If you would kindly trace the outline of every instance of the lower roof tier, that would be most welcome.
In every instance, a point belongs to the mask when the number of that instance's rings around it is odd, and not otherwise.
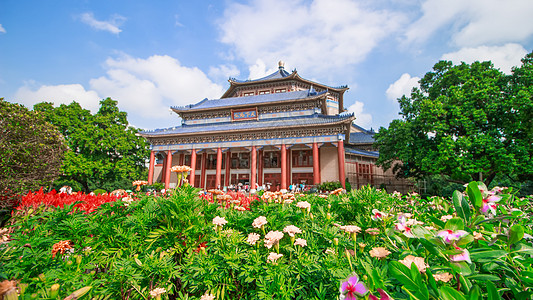
[[[148,139],[194,135],[213,134],[236,132],[266,130],[272,130],[292,128],[314,127],[323,125],[323,126],[339,124],[350,124],[354,119],[354,113],[342,113],[342,114],[331,116],[320,114],[315,114],[307,116],[259,120],[253,120],[226,122],[206,124],[190,125],[185,125],[163,129],[158,129],[151,131],[143,131],[138,134]]]

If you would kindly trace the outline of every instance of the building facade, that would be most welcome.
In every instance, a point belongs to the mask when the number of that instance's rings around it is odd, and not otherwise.
[[[374,134],[354,124],[355,115],[344,111],[343,96],[347,86],[333,87],[303,79],[296,71],[287,72],[281,61],[276,72],[260,79],[243,81],[235,79],[229,79],[230,86],[220,99],[205,99],[195,104],[170,108],[182,118],[181,126],[139,133],[151,143],[151,150],[148,180],[150,184],[155,181],[164,182],[166,188],[175,186],[178,177],[169,171],[173,165],[189,165],[192,169],[189,183],[196,187],[207,189],[243,185],[248,185],[253,190],[260,186],[268,190],[285,190],[292,184],[314,185],[329,181],[339,181],[344,186],[347,176],[351,184],[358,187],[367,184],[374,184],[371,179],[379,172],[374,164],[379,154],[372,147]]]

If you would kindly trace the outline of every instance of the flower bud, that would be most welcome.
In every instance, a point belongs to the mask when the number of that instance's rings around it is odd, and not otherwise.
[[[59,290],[60,286],[60,285],[56,283],[57,284],[53,284],[50,289],[50,298],[56,298],[58,295]]]
[[[46,279],[45,275],[42,273],[38,275],[38,278],[42,281],[44,282]]]
[[[328,220],[331,220],[332,216],[331,217],[331,213],[328,212],[326,216],[327,221]]]
[[[339,242],[338,238],[334,238],[333,241],[334,245],[337,246],[338,246]]]

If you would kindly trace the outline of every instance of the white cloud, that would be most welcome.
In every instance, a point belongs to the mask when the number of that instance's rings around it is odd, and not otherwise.
[[[94,113],[98,111],[100,99],[102,99],[95,91],[87,90],[80,84],[65,84],[63,85],[43,85],[35,89],[28,85],[26,85],[18,89],[13,100],[26,106],[31,109],[34,104],[42,102],[52,102],[55,106],[59,106],[61,104],[69,104],[74,101],[78,102],[83,108],[91,110]]]
[[[179,61],[169,56],[154,55],[146,59],[134,58],[127,55],[117,59],[108,59],[105,64],[107,75],[90,80],[90,87],[101,94],[119,101],[119,106],[133,116],[146,122],[136,124],[148,128],[154,128],[147,122],[162,121],[178,118],[174,113],[164,116],[170,106],[180,106],[198,102],[205,98],[219,98],[223,92],[222,86],[215,84],[198,68],[191,68],[183,66]]]
[[[403,73],[401,77],[388,87],[386,91],[386,95],[388,99],[395,101],[405,95],[409,96],[413,87],[418,87],[420,78],[415,76],[416,77],[411,77],[411,75],[407,73]]]
[[[250,65],[256,64],[253,71],[261,70],[261,66],[256,62],[259,58],[268,66],[277,67],[277,62],[282,59],[294,66],[301,68],[312,68],[313,74],[332,70],[362,61],[377,45],[383,39],[400,28],[404,21],[403,17],[398,13],[383,10],[369,9],[359,2],[351,0],[315,0],[311,2],[296,0],[289,1],[255,0],[249,4],[233,3],[228,6],[218,24],[221,31],[221,41],[232,46],[236,56],[241,58]]]
[[[229,77],[233,77],[235,78],[239,76],[240,72],[238,68],[234,65],[228,64],[222,64],[224,65],[214,66],[210,67],[210,68],[208,72],[209,77],[216,82],[228,81]]]
[[[267,69],[267,67],[265,63],[262,59],[257,59],[255,63],[255,64],[249,66],[249,75],[248,79],[258,79],[266,76],[271,74],[275,72],[276,68],[271,68]]]
[[[19,89],[15,95],[15,101],[31,107],[35,104],[44,101],[53,102],[57,105],[74,101],[79,102],[83,108],[89,109],[94,113],[98,110],[100,100],[109,97],[117,101],[120,109],[128,113],[128,120],[133,121],[136,127],[150,129],[180,125],[179,116],[169,110],[170,106],[181,106],[198,102],[205,98],[218,98],[223,94],[224,90],[222,86],[214,83],[198,68],[184,66],[177,60],[169,56],[159,56],[155,55],[144,59],[124,55],[118,58],[108,58],[105,63],[106,75],[89,80],[90,89],[86,90],[81,84],[59,85],[45,85],[27,84]],[[230,70],[232,66],[227,66]]]
[[[364,128],[369,128],[372,123],[372,115],[369,114],[364,112],[364,103],[359,101],[355,101],[355,103],[350,106],[346,109],[350,112],[354,112],[356,118],[354,122],[358,125]]]
[[[113,15],[110,20],[106,21],[102,21],[95,19],[93,13],[88,12],[80,15],[80,20],[84,23],[97,30],[107,31],[117,35],[122,31],[119,27],[126,19],[125,17],[118,15]]]
[[[492,61],[495,67],[510,75],[512,67],[521,65],[521,60],[527,53],[526,49],[518,44],[510,43],[502,46],[483,46],[472,48],[463,48],[458,51],[444,54],[440,59],[449,60],[457,64],[461,62],[471,63],[475,61]]]
[[[426,0],[422,6],[422,17],[410,25],[406,32],[406,42],[422,42],[441,29],[451,30],[452,42],[459,47],[473,47],[487,44],[492,45],[511,42],[521,42],[533,36],[533,19],[530,12],[533,11],[533,1],[527,0],[471,0],[467,1],[461,0]]]
[[[5,29],[2,25],[1,23],[0,26],[0,33],[6,33],[6,30]]]

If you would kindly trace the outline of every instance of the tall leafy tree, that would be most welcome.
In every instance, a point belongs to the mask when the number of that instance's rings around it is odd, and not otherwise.
[[[531,176],[531,135],[525,132],[531,129],[531,76],[523,87],[516,87],[511,80],[518,81],[525,78],[516,70],[514,76],[507,76],[494,67],[491,62],[476,62],[469,64],[454,65],[449,61],[439,61],[420,81],[420,88],[414,88],[409,98],[405,96],[399,99],[401,119],[392,121],[388,128],[383,128],[375,135],[380,154],[377,164],[387,169],[392,167],[400,176],[411,177],[421,177],[429,175],[445,175],[457,182],[466,182],[472,180],[482,180],[488,185],[498,173],[522,176]],[[520,70],[531,75],[531,66],[524,70],[524,65]]]
[[[37,190],[42,186],[48,186],[59,176],[61,163],[67,147],[61,134],[53,125],[45,121],[44,117],[37,113],[29,110],[24,106],[7,102],[0,98],[0,224],[3,218],[2,211],[9,210],[20,195],[30,190]]]
[[[148,144],[143,138],[136,135],[138,130],[129,126],[126,113],[118,110],[117,101],[108,98],[101,101],[99,111],[94,115],[88,110],[82,108],[76,101],[68,105],[63,104],[56,108],[50,103],[45,102],[34,105],[34,110],[42,112],[51,123],[56,125],[66,138],[70,150],[66,153],[64,162],[61,168],[62,172],[62,179],[77,181],[86,192],[98,188],[110,190],[118,188],[123,188],[133,180],[144,177],[146,170],[145,163],[149,154]]]

